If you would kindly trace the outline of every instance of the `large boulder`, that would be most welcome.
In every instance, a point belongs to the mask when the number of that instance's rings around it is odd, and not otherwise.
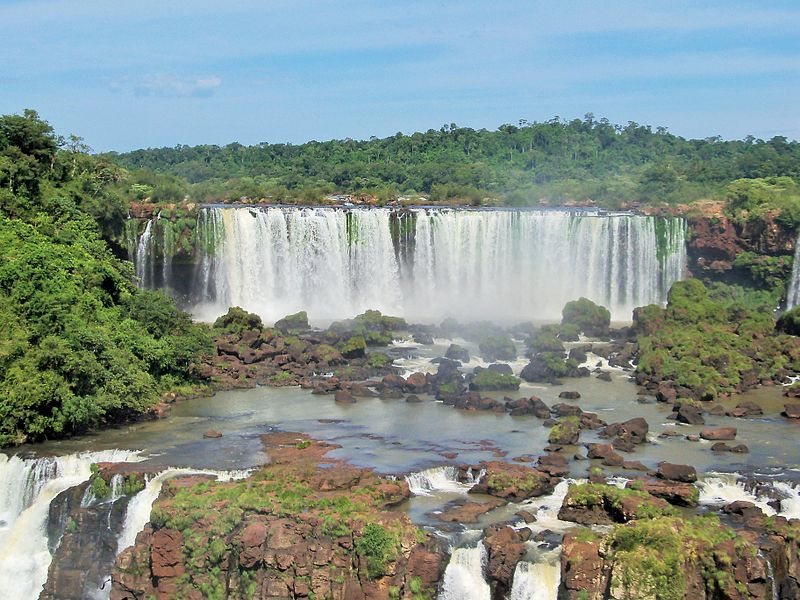
[[[483,493],[517,502],[530,498],[545,495],[552,493],[555,485],[558,480],[550,477],[549,475],[531,467],[498,461],[484,462],[485,476],[469,492],[474,493]]]
[[[457,344],[454,343],[450,345],[445,353],[445,358],[456,361],[461,361],[459,362],[465,363],[469,362],[470,358],[469,353],[467,349]]]
[[[286,333],[292,331],[301,331],[309,329],[308,317],[306,311],[301,311],[296,313],[288,315],[277,321],[274,326],[279,330]]]
[[[686,483],[693,483],[697,481],[697,473],[695,467],[688,465],[675,464],[663,461],[658,464],[657,477],[664,479]]]
[[[570,324],[575,326],[582,332],[587,335],[595,337],[603,337],[608,335],[610,322],[610,312],[606,308],[596,304],[587,298],[582,297],[577,300],[569,302],[565,305],[562,311],[562,325]]]
[[[737,429],[734,427],[719,427],[717,428],[711,428],[703,429],[700,434],[700,437],[706,440],[718,441],[735,439],[737,434]]]

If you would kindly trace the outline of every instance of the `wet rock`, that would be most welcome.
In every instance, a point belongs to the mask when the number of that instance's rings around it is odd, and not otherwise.
[[[781,413],[784,417],[792,419],[800,419],[800,403],[788,403],[784,405],[784,409]]]
[[[581,394],[576,391],[561,391],[558,397],[562,399],[567,399],[576,400],[581,398]]]
[[[222,437],[222,433],[217,430],[213,429],[209,429],[203,433],[203,438],[218,438]]]
[[[551,430],[548,439],[549,444],[572,445],[577,444],[580,434],[580,420],[576,417],[567,417],[559,421]]]
[[[505,405],[507,410],[509,410],[512,416],[531,414],[540,419],[546,419],[550,417],[550,409],[540,398],[533,396],[529,398],[522,398],[515,400],[507,401]]]
[[[591,459],[601,459],[603,464],[607,466],[618,466],[622,465],[624,461],[623,457],[616,452],[611,444],[598,444],[592,443],[587,445],[588,454],[586,455]]]
[[[745,454],[749,453],[749,449],[747,445],[743,444],[739,444],[737,445],[732,447],[731,450],[732,453],[736,453]]]
[[[340,390],[335,393],[334,398],[335,402],[339,404],[354,404],[356,401],[351,392],[347,390]]]
[[[677,393],[674,387],[671,383],[662,382],[658,384],[656,395],[657,402],[674,403],[677,398]]]
[[[693,483],[698,480],[696,470],[693,466],[676,464],[663,461],[658,464],[657,474],[658,478],[687,483]]]
[[[438,515],[438,519],[445,522],[468,523],[473,523],[477,521],[480,516],[507,503],[503,500],[499,499],[492,499],[486,502],[466,502],[458,506],[448,509],[444,512]]]
[[[470,358],[469,354],[467,349],[457,344],[451,344],[448,348],[445,354],[445,358],[456,361],[461,361],[459,362],[465,363],[469,362]]]
[[[610,382],[612,381],[612,377],[610,373],[606,371],[602,371],[597,374],[597,379],[601,381]]]
[[[425,374],[418,372],[407,376],[405,387],[406,391],[414,393],[421,393],[426,390],[428,383]]]
[[[712,452],[731,452],[732,450],[731,446],[730,446],[724,442],[718,442],[713,444],[710,448]]]
[[[537,518],[535,514],[529,511],[525,510],[521,510],[514,514],[523,520],[527,524],[529,524],[537,521]]]
[[[518,531],[506,526],[497,528],[490,528],[485,531],[484,544],[488,552],[487,573],[489,580],[494,583],[494,588],[499,597],[505,597],[511,589],[512,581],[516,565],[526,552],[525,542],[529,539],[530,530]]]
[[[418,398],[420,397],[414,394],[411,394],[406,397],[406,402],[409,403],[418,403],[422,402],[422,399]]]
[[[704,429],[700,432],[700,436],[702,439],[714,441],[715,440],[731,440],[736,439],[737,429],[733,427],[720,427],[716,428],[710,428]]]
[[[637,484],[640,488],[654,496],[661,498],[674,505],[691,507],[697,506],[699,499],[699,491],[693,484],[663,479],[648,479],[646,480],[638,480]],[[633,482],[628,482],[625,487],[632,487]]]
[[[491,363],[487,368],[488,370],[504,375],[513,375],[513,371],[510,365],[506,363]]]
[[[649,426],[647,422],[644,418],[638,417],[626,421],[621,423],[614,423],[607,426],[600,436],[609,438],[618,437],[628,438],[635,444],[640,444],[647,441],[647,434],[649,430]]]
[[[714,404],[705,411],[712,416],[725,416],[725,410],[723,406],[719,404]]]
[[[730,411],[730,415],[738,418],[750,416],[759,416],[763,415],[763,409],[752,401],[747,401],[739,404],[733,409]]]
[[[583,412],[581,408],[577,406],[569,404],[564,403],[554,404],[551,410],[555,414],[562,417],[567,416],[580,416]]]
[[[687,403],[682,403],[678,409],[676,419],[680,422],[692,425],[704,425],[705,421],[702,416],[699,408]]]

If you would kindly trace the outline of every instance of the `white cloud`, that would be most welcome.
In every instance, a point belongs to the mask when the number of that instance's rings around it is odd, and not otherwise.
[[[212,96],[223,81],[215,75],[203,76],[182,76],[171,74],[148,74],[137,77],[125,77],[112,80],[110,86],[113,91],[131,93],[137,96],[175,97],[187,97],[204,98]]]

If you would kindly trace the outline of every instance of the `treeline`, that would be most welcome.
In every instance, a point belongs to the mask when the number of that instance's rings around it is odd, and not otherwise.
[[[0,446],[62,436],[139,415],[157,403],[162,392],[203,384],[192,375],[191,364],[198,356],[212,349],[208,332],[175,307],[174,301],[160,293],[136,290],[131,263],[116,258],[103,236],[114,237],[128,211],[125,196],[131,184],[130,174],[102,157],[89,156],[78,138],[62,139],[32,110],[20,115],[0,115],[0,372]]]
[[[589,116],[569,121],[557,118],[541,123],[520,121],[519,125],[504,125],[493,131],[447,125],[440,129],[406,135],[399,133],[383,139],[314,141],[299,145],[285,144],[179,146],[106,155],[108,159],[127,169],[140,169],[155,181],[158,176],[172,175],[174,188],[184,187],[191,200],[203,202],[238,199],[315,202],[332,193],[367,193],[383,201],[399,197],[422,197],[434,201],[457,200],[478,203],[487,199],[513,206],[572,201],[591,201],[613,208],[623,203],[674,204],[700,199],[725,197],[727,183],[743,178],[800,177],[800,144],[778,135],[767,141],[751,137],[734,142],[718,138],[686,139],[659,128],[632,123],[622,126]],[[144,199],[159,186],[145,183],[138,190],[139,199]]]

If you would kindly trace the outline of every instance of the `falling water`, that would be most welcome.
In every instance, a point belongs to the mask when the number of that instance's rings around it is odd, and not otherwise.
[[[423,495],[430,495],[436,492],[450,492],[465,493],[472,487],[473,483],[463,484],[458,481],[458,468],[451,466],[443,466],[428,469],[410,474],[405,477],[411,493],[418,496]]]
[[[560,583],[560,567],[559,563],[541,562],[534,563],[521,561],[516,566],[509,600],[556,600]]]
[[[444,574],[441,594],[439,596],[439,600],[490,600],[491,596],[490,588],[484,576],[484,570],[487,560],[487,553],[483,543],[479,542],[476,547],[458,548],[452,551],[450,560]]]
[[[101,462],[132,462],[140,460],[136,452],[112,450],[30,460],[0,455],[0,590],[14,590],[16,599],[24,600],[37,598],[46,580],[51,557],[46,531],[46,527],[50,503],[63,491],[87,481],[91,474],[91,464]]]
[[[584,296],[610,308],[614,319],[629,319],[633,307],[664,301],[670,285],[684,276],[685,252],[685,222],[679,219],[556,210],[474,210],[418,209],[399,217],[389,209],[341,210],[318,208],[241,207],[237,208],[208,207],[200,211],[195,229],[197,254],[191,282],[174,281],[166,261],[162,267],[165,288],[186,287],[192,309],[199,317],[210,318],[237,304],[271,321],[302,309],[318,320],[348,317],[372,308],[422,321],[450,316],[468,320],[493,313],[508,320],[557,319],[565,302]],[[137,271],[146,286],[156,285],[146,267],[170,253],[168,248],[157,253],[147,249],[159,241],[146,226],[136,250]]]
[[[790,281],[787,290],[787,310],[791,309],[800,304],[800,236],[795,244],[795,249],[792,273]]]
[[[136,273],[142,287],[149,287],[153,285],[153,233],[153,220],[148,220],[141,236],[138,241],[134,260]]]

